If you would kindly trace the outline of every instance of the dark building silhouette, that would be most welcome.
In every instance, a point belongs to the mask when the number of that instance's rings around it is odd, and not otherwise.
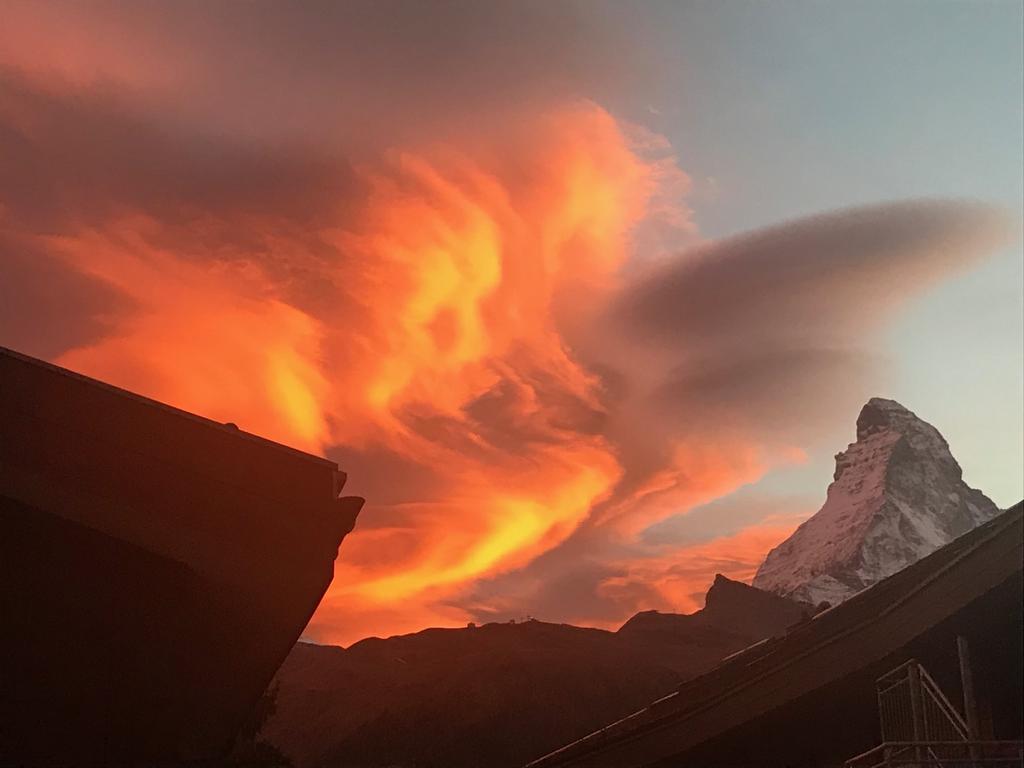
[[[338,546],[354,524],[362,499],[338,496],[345,478],[334,463],[167,406],[0,347],[0,765],[173,765],[213,761],[227,754],[238,729],[309,620],[331,580]]]
[[[1022,504],[1018,505],[902,571],[783,634],[729,657],[713,670],[683,684],[677,691],[626,718],[530,763],[528,768],[654,768],[705,768],[865,766],[941,766],[1022,765],[1022,703]]]

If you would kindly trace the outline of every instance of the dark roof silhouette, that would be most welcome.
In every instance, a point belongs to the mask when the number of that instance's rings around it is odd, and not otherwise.
[[[1010,579],[1020,579],[1022,568],[1022,503],[1012,508],[900,572],[779,636],[762,642],[724,660],[717,668],[682,685],[676,692],[623,719],[528,764],[530,768],[553,768],[557,766],[648,766],[680,755],[887,657]]]
[[[352,528],[363,500],[338,496],[346,479],[337,464],[0,347],[0,601],[4,629],[0,637],[0,757],[17,765],[132,764],[217,759],[229,749],[239,726],[306,625],[331,580],[339,543]]]

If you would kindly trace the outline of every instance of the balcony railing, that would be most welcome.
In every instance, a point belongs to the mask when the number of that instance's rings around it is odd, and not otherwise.
[[[953,742],[970,741],[970,730],[965,720],[951,703],[925,669],[915,660],[910,660],[879,678],[876,685],[883,741],[922,741]]]
[[[910,660],[879,678],[876,684],[882,739],[882,744],[845,762],[845,768],[982,768],[986,766],[1017,766],[1024,768],[1024,743],[1017,741],[979,741],[966,720],[949,700],[926,670],[915,660]]]
[[[989,766],[1024,766],[1024,743],[1017,741],[895,741],[884,743],[845,762],[845,768],[983,768]]]

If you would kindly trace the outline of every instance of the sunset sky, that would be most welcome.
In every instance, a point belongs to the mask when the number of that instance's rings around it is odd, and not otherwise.
[[[1024,150],[1022,5],[1019,1],[709,2],[28,2],[5,1],[0,26],[0,344],[337,461],[368,504],[340,551],[333,584],[305,634],[310,640],[348,644],[362,637],[523,616],[613,628],[640,609],[694,611],[716,572],[748,580],[766,552],[822,504],[837,452],[852,440],[858,408],[873,394],[898,400],[943,432],[971,483],[1004,508],[1024,496],[1024,258],[1021,245]]]

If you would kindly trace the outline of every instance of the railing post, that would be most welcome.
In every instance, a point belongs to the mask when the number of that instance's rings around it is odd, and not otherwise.
[[[970,651],[967,639],[961,635],[957,635],[956,639],[962,686],[964,710],[970,741],[977,741],[980,737],[980,731],[976,697],[975,696],[973,673],[970,657]],[[971,745],[968,750],[972,768],[976,768],[979,757],[977,746]]]
[[[964,712],[971,741],[980,739],[979,721],[974,686],[973,672],[970,659],[970,651],[967,639],[959,634],[956,639],[958,652],[960,671],[963,692]]]
[[[910,690],[910,695],[913,741],[918,743],[924,740],[925,736],[922,726],[922,714],[923,704],[921,694],[921,685],[920,672],[916,662],[909,665],[908,670],[908,678]],[[922,758],[921,748],[916,744],[913,751],[915,760],[919,765]]]

